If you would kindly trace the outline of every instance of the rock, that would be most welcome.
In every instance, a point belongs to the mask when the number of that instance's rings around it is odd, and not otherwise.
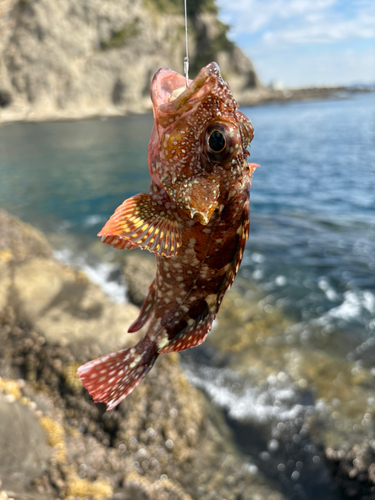
[[[47,441],[54,449],[54,459],[50,461],[46,475],[33,482],[42,494],[52,487],[62,494],[66,490],[71,497],[81,497],[83,491],[90,492],[93,497],[110,498],[116,493],[117,498],[149,498],[153,500],[173,498],[184,500],[220,498],[223,493],[229,498],[236,493],[246,500],[264,499],[283,500],[282,496],[243,466],[230,444],[230,436],[223,420],[205,401],[202,395],[190,385],[181,370],[177,355],[161,357],[152,371],[139,388],[115,411],[106,413],[102,405],[94,405],[86,393],[73,377],[75,361],[69,346],[54,346],[40,341],[40,337],[25,330],[21,333],[18,328],[16,335],[7,337],[11,344],[12,364],[28,377],[16,395],[20,399],[25,399],[34,405],[47,436]],[[2,344],[0,351],[7,347]]]
[[[141,306],[146,297],[149,288],[155,277],[156,267],[155,259],[144,256],[140,251],[134,251],[134,253],[128,253],[125,257],[125,262],[123,270],[128,289],[128,295],[131,302],[139,306]]]
[[[266,474],[277,479],[292,491],[296,483],[289,479],[293,472],[286,464],[300,462],[302,469],[297,471],[302,484],[308,485],[310,495],[318,484],[336,499],[336,488],[344,498],[359,498],[368,500],[375,497],[375,418],[374,375],[369,368],[327,352],[314,344],[307,346],[301,342],[298,329],[272,301],[272,295],[264,298],[254,289],[244,286],[240,277],[233,288],[226,296],[212,332],[207,339],[205,348],[215,347],[215,365],[220,366],[221,360],[225,358],[225,366],[231,366],[233,388],[237,385],[237,390],[230,392],[233,399],[229,416],[243,451],[253,457],[261,457],[255,462]],[[225,384],[216,386],[217,402],[224,401]],[[241,403],[244,410],[239,411]],[[281,462],[282,469],[277,468]]]
[[[52,455],[52,449],[47,445],[45,433],[38,419],[29,407],[16,400],[13,395],[9,394],[5,395],[0,392],[0,478],[4,489],[20,493],[25,492],[30,486],[35,478],[43,475],[47,468],[48,462]]]
[[[14,290],[19,306],[38,331],[50,342],[80,345],[94,342],[102,347],[103,351],[117,350],[134,341],[137,337],[132,338],[127,333],[128,328],[138,315],[138,310],[130,304],[122,305],[113,303],[98,286],[92,284],[82,272],[76,271],[52,259],[35,259],[17,267],[14,274]]]
[[[3,311],[8,301],[8,297],[11,283],[10,270],[8,264],[4,260],[0,260],[0,313]],[[8,254],[4,254],[8,259]]]
[[[13,272],[14,266],[20,263],[25,263],[35,258],[51,258],[52,254],[52,250],[44,236],[30,225],[23,223],[17,218],[11,216],[4,211],[0,209],[0,232],[2,236],[0,240],[0,314],[10,299],[9,295],[13,281]]]
[[[229,82],[233,93],[237,101],[242,104],[246,104],[256,102],[270,94],[270,91],[263,86],[260,81],[251,62],[240,49],[232,42],[227,37],[228,26],[217,19],[217,14],[210,12],[202,12],[191,18],[192,29],[189,31],[194,33],[190,51],[193,54],[191,60],[191,69],[194,74],[198,73],[201,68],[207,64],[207,61],[215,61],[219,64],[223,78]]]
[[[23,262],[38,257],[50,258],[52,255],[52,250],[46,239],[42,233],[38,231],[30,225],[20,221],[19,219],[6,213],[4,210],[0,210],[0,231],[1,235],[0,244],[0,261],[7,262],[12,261],[16,263]]]
[[[372,500],[375,496],[375,439],[366,439],[360,444],[356,444],[351,447],[349,443],[345,443],[341,446],[336,445],[334,449],[329,447],[325,451],[328,462],[339,489],[345,498],[357,498],[363,500]]]

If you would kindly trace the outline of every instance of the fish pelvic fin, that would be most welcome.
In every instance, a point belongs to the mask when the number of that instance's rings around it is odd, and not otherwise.
[[[116,210],[99,233],[98,236],[102,237],[102,241],[118,249],[130,250],[136,247],[139,247],[162,256],[169,257],[177,255],[178,250],[182,243],[182,235],[174,211],[169,209],[153,200],[149,194],[144,193],[140,193],[124,201]]]
[[[125,349],[120,351],[106,355],[85,364],[78,368],[77,372],[82,383],[92,397],[95,403],[107,403],[107,410],[111,410],[121,402],[143,379],[152,367],[158,355],[157,350],[155,346],[145,350],[144,346],[141,342],[134,347]]]
[[[153,281],[149,288],[147,296],[143,304],[138,317],[131,325],[128,330],[128,333],[132,333],[136,332],[145,325],[150,318],[153,312],[156,296],[154,285],[155,282]]]

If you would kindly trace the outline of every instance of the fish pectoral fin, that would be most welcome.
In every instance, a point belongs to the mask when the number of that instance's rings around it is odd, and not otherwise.
[[[184,211],[186,211],[190,218],[198,221],[203,225],[207,225],[214,211],[218,205],[218,200],[220,191],[218,181],[213,177],[206,177],[197,177],[187,186],[182,185],[180,189],[181,197],[183,199]]]
[[[156,296],[154,285],[154,280],[149,288],[148,294],[141,308],[140,313],[138,317],[132,324],[128,329],[128,333],[132,333],[136,332],[145,325],[150,318],[153,312]]]
[[[182,242],[182,235],[174,212],[157,203],[146,193],[140,193],[125,201],[115,211],[98,235],[102,237],[102,241],[116,248],[129,250],[138,247],[163,256],[168,257],[175,256]]]

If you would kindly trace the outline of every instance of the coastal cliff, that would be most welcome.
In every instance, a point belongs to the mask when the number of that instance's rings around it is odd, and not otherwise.
[[[169,67],[179,72],[183,71],[184,43],[184,20],[182,6],[171,0],[83,0],[79,2],[67,0],[0,0],[0,121],[30,120],[72,119],[94,116],[110,116],[148,111],[151,107],[149,92],[152,75],[161,67]],[[259,95],[265,92],[249,59],[227,37],[227,26],[218,20],[217,9],[213,0],[189,1],[189,29],[191,76],[194,77],[201,67],[216,59],[224,76],[230,83],[234,94],[241,103],[259,100]]]

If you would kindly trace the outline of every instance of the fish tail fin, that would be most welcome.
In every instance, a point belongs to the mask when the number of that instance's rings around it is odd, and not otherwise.
[[[95,403],[107,403],[107,410],[112,409],[120,403],[143,379],[152,367],[158,355],[156,344],[146,350],[141,340],[136,346],[103,356],[95,360],[89,362],[79,367],[77,371],[80,380],[91,396],[92,396]]]

